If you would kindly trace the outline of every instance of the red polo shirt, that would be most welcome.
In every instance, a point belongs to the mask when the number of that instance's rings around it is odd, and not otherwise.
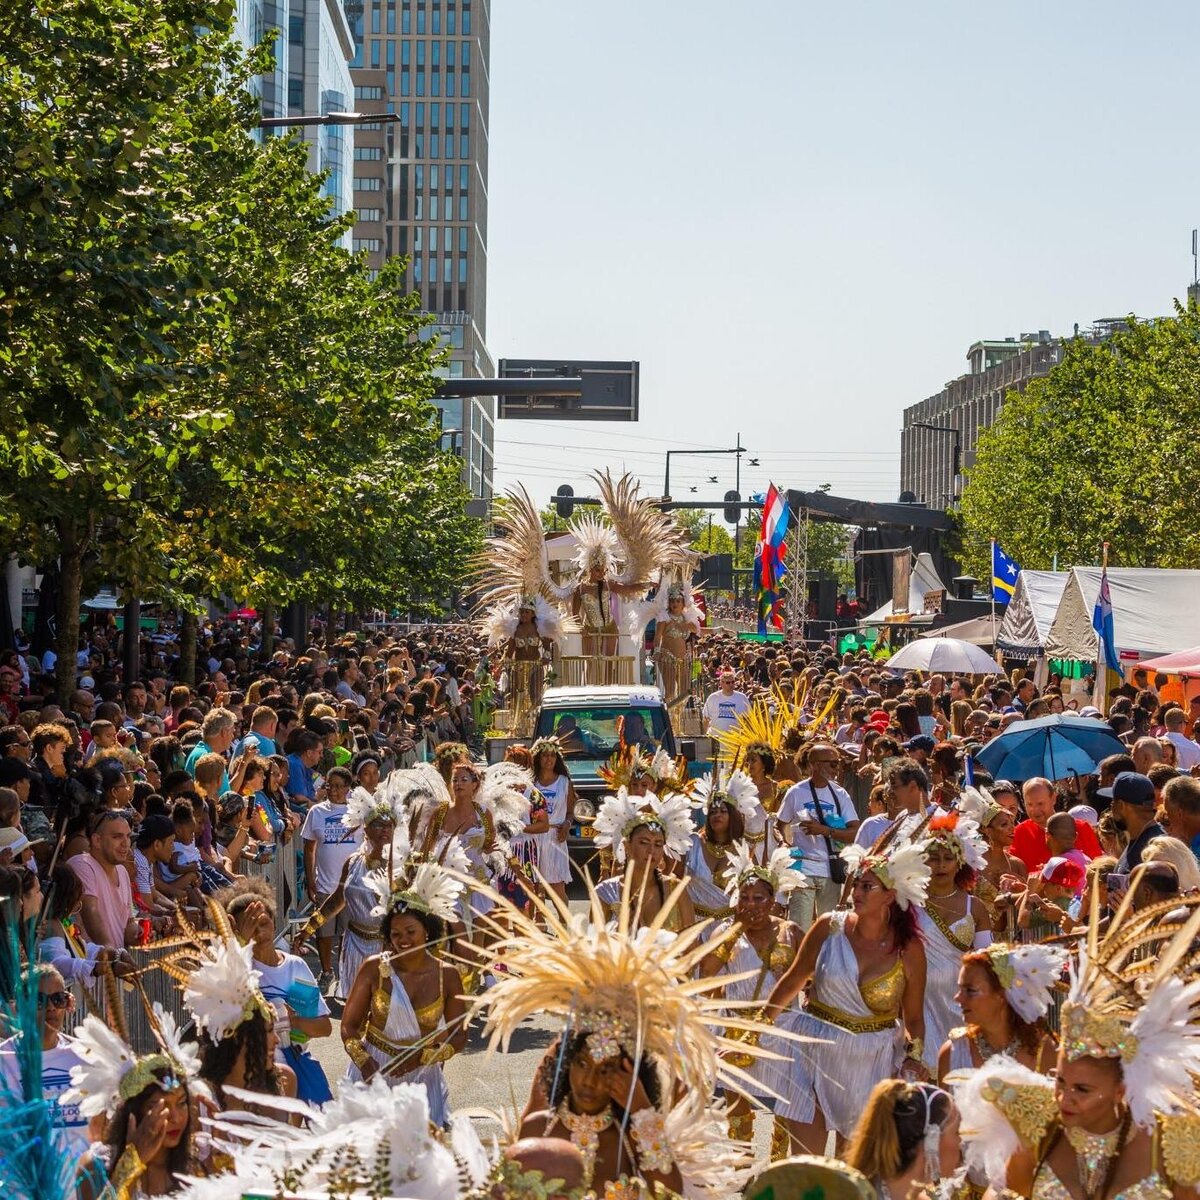
[[[1031,819],[1026,819],[1016,826],[1010,853],[1024,862],[1031,873],[1039,870],[1051,858],[1045,830]],[[1093,829],[1089,823],[1076,817],[1077,838],[1075,848],[1091,859],[1101,856],[1103,852]]]

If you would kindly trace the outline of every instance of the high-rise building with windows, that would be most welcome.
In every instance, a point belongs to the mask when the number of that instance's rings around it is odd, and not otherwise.
[[[487,214],[490,0],[343,0],[355,47],[353,70],[356,112],[398,114],[397,122],[368,123],[357,130],[353,167],[353,203],[358,214],[353,243],[377,269],[389,256],[408,256],[407,286],[421,295],[423,308],[436,319],[425,335],[439,338],[449,351],[447,376],[474,378],[493,376],[495,367],[486,346]],[[439,401],[446,438],[463,458],[465,479],[474,495],[489,498],[492,490],[495,400],[488,398]]]

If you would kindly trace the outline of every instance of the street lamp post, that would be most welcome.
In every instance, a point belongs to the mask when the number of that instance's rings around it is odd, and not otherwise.
[[[310,114],[294,116],[263,118],[259,121],[260,127],[266,129],[289,128],[312,126],[352,126],[386,122],[398,122],[401,116],[396,113],[367,114],[355,112],[333,112],[323,115]]]
[[[954,426],[915,421],[910,423],[909,428],[921,428],[942,433],[949,433],[953,435],[953,455],[950,503],[954,503],[959,499],[961,470],[961,434],[959,429]]]

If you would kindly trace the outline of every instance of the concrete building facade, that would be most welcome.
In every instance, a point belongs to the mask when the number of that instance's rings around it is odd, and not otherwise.
[[[490,5],[488,0],[343,0],[356,52],[352,61],[356,110],[365,113],[395,113],[399,120],[359,126],[353,173],[354,244],[376,269],[394,255],[409,259],[405,286],[421,295],[423,309],[435,318],[423,336],[439,339],[449,352],[446,376],[474,378],[493,376],[495,365],[486,345]],[[464,478],[474,495],[488,499],[492,494],[495,400],[487,398],[439,401],[447,441],[463,458]]]
[[[904,410],[901,437],[901,495],[938,509],[952,506],[961,494],[961,477],[957,473],[973,462],[980,432],[994,422],[1008,392],[1023,392],[1031,380],[1047,374],[1063,357],[1062,341],[1043,330],[1013,338],[975,342],[967,351],[969,372],[947,383],[940,392]],[[1121,319],[1102,319],[1084,331],[1076,327],[1074,335],[1098,344],[1124,325]]]

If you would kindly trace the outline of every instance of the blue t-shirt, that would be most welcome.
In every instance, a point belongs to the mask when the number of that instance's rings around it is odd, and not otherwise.
[[[233,757],[236,758],[244,752],[247,740],[252,740],[256,742],[258,747],[256,753],[261,757],[272,757],[278,753],[275,741],[258,732],[252,731],[238,741],[233,748]]]
[[[184,769],[193,780],[195,776],[196,765],[203,756],[212,753],[211,748],[201,739],[193,748],[185,760]],[[230,790],[230,782],[227,769],[223,774],[220,786],[220,794]]]
[[[287,790],[290,796],[300,795],[310,803],[316,799],[315,776],[315,771],[304,763],[298,755],[293,754],[287,756],[289,767]]]

